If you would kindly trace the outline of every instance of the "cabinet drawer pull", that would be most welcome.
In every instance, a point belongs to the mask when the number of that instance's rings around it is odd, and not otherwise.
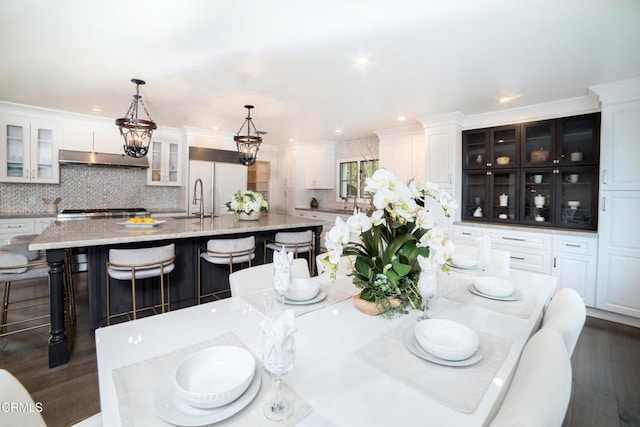
[[[24,228],[23,227],[23,225],[8,225],[7,228],[12,229]]]
[[[510,256],[510,258],[516,260],[523,261],[526,259],[523,257]]]
[[[462,236],[463,235],[471,236],[473,234],[470,232],[462,232]]]
[[[607,169],[603,169],[602,172],[602,182],[603,184],[607,184]]]
[[[566,243],[565,246],[569,247],[580,248],[581,246],[580,244],[576,244]]]
[[[516,238],[504,236],[502,236],[502,239],[507,240],[517,241],[526,242],[526,239],[522,238]]]

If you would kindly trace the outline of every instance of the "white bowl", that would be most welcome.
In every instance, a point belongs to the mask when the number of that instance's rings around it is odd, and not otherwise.
[[[214,346],[194,353],[181,362],[176,369],[174,376],[174,383],[179,394],[189,405],[199,408],[216,408],[227,404],[235,400],[247,389],[255,374],[256,369],[254,356],[248,351],[239,347],[229,346]]]
[[[477,350],[479,346],[479,336],[472,330],[466,326],[449,320],[441,319],[429,319],[418,322],[414,328],[414,332],[419,345],[427,352],[441,359],[452,361],[464,360],[472,356]]]
[[[581,202],[579,201],[568,201],[567,203],[570,208],[578,208],[581,204]]]
[[[457,267],[464,268],[471,268],[477,266],[477,260],[473,257],[463,254],[453,254],[452,257],[451,264]]]
[[[473,283],[476,289],[483,294],[500,298],[510,296],[514,291],[514,285],[508,280],[496,277],[483,276],[481,277],[475,277]]]
[[[291,283],[291,287],[289,291],[286,295],[286,298],[295,301],[306,301],[311,299],[317,296],[320,290],[320,286],[318,281],[310,278],[294,278]]]
[[[496,163],[499,165],[508,165],[510,162],[510,157],[506,156],[496,157]]]

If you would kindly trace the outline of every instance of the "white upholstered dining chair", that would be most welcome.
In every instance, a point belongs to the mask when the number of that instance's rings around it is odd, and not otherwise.
[[[586,309],[585,304],[581,296],[574,290],[570,288],[562,288],[555,293],[544,315],[542,326],[544,328],[554,328],[562,335],[569,357],[572,355],[586,319]]]
[[[36,427],[47,427],[41,414],[38,410],[38,407],[29,393],[19,380],[8,371],[4,369],[0,369],[0,403],[6,405],[7,410],[4,409],[0,410],[0,426],[7,426]],[[23,410],[10,410],[10,404],[16,405]]]
[[[239,270],[230,274],[229,279],[230,288],[232,297],[245,295],[266,289],[271,289],[273,285],[274,267],[274,263],[269,263]],[[310,278],[307,260],[303,258],[298,258],[293,260],[292,265],[292,278]]]
[[[572,378],[571,365],[561,333],[552,328],[543,328],[536,333],[525,346],[513,379],[502,404],[490,427],[537,427],[541,426],[550,427],[560,427],[564,420],[570,399]]]

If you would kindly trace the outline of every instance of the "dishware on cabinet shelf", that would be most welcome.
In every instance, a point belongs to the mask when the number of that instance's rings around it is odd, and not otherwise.
[[[496,162],[497,164],[502,166],[507,165],[510,163],[510,157],[506,156],[501,156],[496,158]]]
[[[550,155],[550,151],[542,148],[537,150],[532,151],[530,155],[530,159],[531,163],[540,163],[547,162],[549,159]]]
[[[531,182],[538,184],[542,183],[543,179],[543,175],[539,174],[534,174],[536,175],[531,175],[529,179],[530,179]]]
[[[536,208],[543,208],[545,204],[545,197],[541,195],[537,194],[539,195],[534,196],[534,203]]]
[[[582,161],[583,156],[581,151],[575,151],[570,154],[570,160],[573,161]]]
[[[568,183],[577,183],[579,180],[579,175],[577,174],[570,174],[565,178]]]
[[[499,195],[499,205],[502,207],[507,207],[508,205],[508,200],[509,196],[507,194],[503,193],[504,194]]]
[[[573,201],[568,201],[567,204],[571,209],[578,209],[576,208],[580,207],[581,203],[580,201],[575,201],[571,200]]]
[[[473,215],[474,217],[479,218],[483,217],[482,207],[477,207],[474,212]]]

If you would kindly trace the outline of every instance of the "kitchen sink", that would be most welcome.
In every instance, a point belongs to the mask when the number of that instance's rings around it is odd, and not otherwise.
[[[201,218],[197,215],[185,215],[181,216],[171,217],[173,219],[185,219],[198,220]],[[217,215],[204,215],[204,218],[208,218],[217,217]]]

